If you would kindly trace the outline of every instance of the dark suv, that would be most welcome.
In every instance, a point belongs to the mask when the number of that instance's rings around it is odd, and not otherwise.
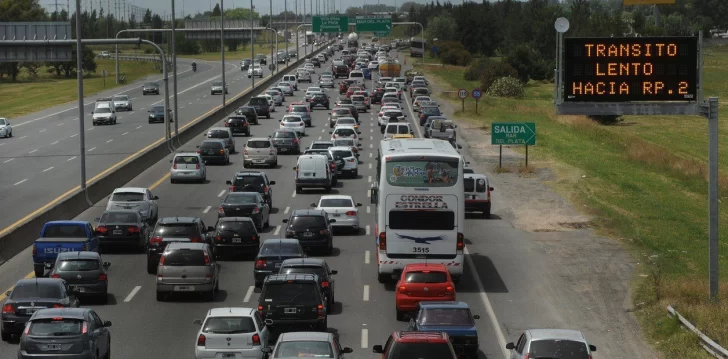
[[[246,117],[241,115],[237,115],[228,117],[225,123],[225,127],[229,127],[233,135],[241,133],[247,136],[251,136],[250,127]]]
[[[349,74],[349,69],[346,65],[343,64],[335,66],[334,70],[335,78],[344,77],[344,78],[348,78]]]
[[[272,118],[271,117],[270,109],[268,101],[265,97],[254,97],[250,99],[248,106],[254,107],[258,116],[264,116],[268,119]]]
[[[270,181],[266,174],[264,172],[251,170],[249,171],[241,171],[236,173],[231,180],[225,182],[230,186],[229,191],[232,192],[257,192],[261,194],[266,202],[269,204],[270,208],[273,208],[272,203],[272,197],[273,193],[271,185],[275,185],[276,181]]]
[[[313,274],[317,276],[323,294],[326,298],[328,308],[333,308],[335,301],[335,290],[334,292],[335,283],[333,278],[338,272],[335,270],[331,270],[325,260],[317,258],[297,258],[295,259],[288,259],[283,262],[279,271],[280,274]]]
[[[311,109],[313,109],[317,106],[322,106],[326,108],[328,111],[330,108],[330,101],[328,95],[327,95],[323,93],[315,93],[311,98],[309,101]]]
[[[201,218],[197,217],[166,217],[158,220],[153,232],[152,237],[149,241],[147,252],[147,272],[150,274],[156,274],[159,260],[168,244],[174,242],[202,242],[206,240],[208,232],[213,231],[214,227],[206,227]]]
[[[223,217],[218,219],[214,232],[210,232],[211,236],[212,249],[216,258],[220,259],[224,256],[229,256],[240,253],[254,256],[258,251],[260,243],[260,237],[257,231],[254,221],[248,217]]]
[[[373,104],[381,103],[382,98],[385,92],[384,88],[375,88],[370,95],[372,105]]]
[[[269,276],[265,279],[258,303],[258,309],[267,326],[277,332],[286,332],[296,328],[309,328],[321,331],[327,331],[327,306],[319,288],[319,282],[317,276],[312,274],[278,274]]]
[[[235,115],[241,115],[246,117],[247,121],[251,124],[253,124],[258,125],[259,123],[257,112],[255,108],[256,107],[248,106],[241,106],[235,111]]]
[[[393,359],[399,358],[454,359],[458,359],[448,336],[445,332],[419,332],[403,331],[392,333],[384,346],[378,345],[373,345],[373,352],[382,354],[382,358]]]
[[[329,220],[325,211],[314,209],[301,209],[293,211],[288,219],[284,219],[282,223],[287,223],[287,227],[285,233],[285,238],[297,238],[299,242],[306,252],[310,252],[312,248],[323,249],[326,255],[331,255],[333,250],[333,238],[331,224],[334,220]]]

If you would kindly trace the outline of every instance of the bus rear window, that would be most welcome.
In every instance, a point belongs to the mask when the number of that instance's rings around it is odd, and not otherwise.
[[[428,230],[449,231],[455,229],[455,213],[452,211],[411,211],[391,210],[389,213],[388,224],[390,229],[395,230]]]

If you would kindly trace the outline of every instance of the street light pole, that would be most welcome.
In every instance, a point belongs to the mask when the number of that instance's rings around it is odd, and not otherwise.
[[[222,83],[223,87],[222,94],[222,107],[224,111],[226,102],[226,92],[227,90],[225,73],[226,71],[225,59],[224,38],[224,12],[223,1],[225,0],[220,0],[221,22],[221,30],[220,34],[221,38],[221,51],[222,73]]]
[[[277,63],[277,59],[274,59],[273,37],[270,38],[271,56],[271,65],[276,67]],[[272,0],[270,0],[270,22],[269,27],[274,30],[273,23],[273,11],[272,4],[273,4]],[[277,39],[277,35],[276,30],[272,31],[272,36],[273,36]],[[274,67],[269,66],[269,70],[270,68],[272,74],[274,70],[272,70]]]
[[[79,132],[80,136],[80,149],[81,171],[81,184],[80,188],[84,192],[85,198],[89,206],[93,206],[93,203],[90,199],[88,193],[86,179],[86,158],[85,139],[84,106],[84,101],[82,57],[83,49],[82,41],[81,12],[81,0],[76,0],[76,35],[77,39],[76,44],[76,50],[77,60],[76,64],[77,68],[78,94],[79,122],[80,128]]]
[[[306,2],[306,0],[303,0],[303,23],[306,23],[307,21]],[[306,32],[304,29],[304,47],[303,45],[304,53],[304,59],[307,55],[307,39]]]
[[[174,110],[173,114],[175,131],[175,136],[178,141],[178,145],[181,146],[182,145],[179,140],[179,136],[178,103],[177,75],[178,73],[177,69],[176,54],[176,28],[175,5],[176,0],[171,0],[171,37],[172,35],[171,44],[172,49],[171,54],[172,58],[173,82],[174,101],[173,102]]]
[[[288,28],[287,27],[287,1],[289,0],[284,0],[284,29],[283,31],[284,41],[286,49],[287,49],[288,40],[287,35]],[[288,56],[285,57],[286,61],[286,66],[288,63]]]
[[[253,92],[255,89],[255,75],[254,71],[255,47],[253,25],[253,11],[254,9],[253,0],[250,0],[250,34],[251,40],[250,38],[251,46],[251,61],[249,65],[251,69],[251,73],[252,85],[251,85]],[[262,72],[262,66],[261,69]]]

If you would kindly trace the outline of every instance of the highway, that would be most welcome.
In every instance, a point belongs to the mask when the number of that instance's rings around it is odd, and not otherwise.
[[[35,113],[12,119],[13,138],[0,138],[0,202],[14,204],[0,208],[0,237],[22,219],[80,184],[80,156],[78,109],[75,103],[57,106]],[[87,179],[91,179],[117,163],[147,147],[154,142],[164,138],[164,125],[160,123],[148,124],[148,111],[153,104],[164,104],[164,88],[161,74],[155,74],[142,81],[86,97],[84,110],[86,143]],[[222,96],[209,93],[211,82],[221,80],[221,62],[199,61],[197,72],[191,71],[191,60],[179,59],[178,100],[180,128],[222,104]],[[112,96],[118,94],[129,95],[133,103],[133,112],[117,112],[118,124],[92,126],[91,113],[96,98]],[[228,100],[251,87],[251,79],[247,79],[247,71],[241,72],[239,65],[241,59],[227,57],[226,62],[226,80],[229,86]],[[159,82],[161,94],[141,96],[141,84],[150,80]],[[169,77],[169,90],[173,92],[172,73]],[[170,107],[173,108],[173,96],[170,96]],[[263,76],[271,75],[267,67]],[[303,55],[303,47],[297,52]],[[256,87],[260,79],[256,77]]]

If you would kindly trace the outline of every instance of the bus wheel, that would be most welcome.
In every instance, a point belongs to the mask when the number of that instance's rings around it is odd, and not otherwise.
[[[388,283],[391,278],[391,276],[387,274],[378,274],[378,282],[381,283]]]

